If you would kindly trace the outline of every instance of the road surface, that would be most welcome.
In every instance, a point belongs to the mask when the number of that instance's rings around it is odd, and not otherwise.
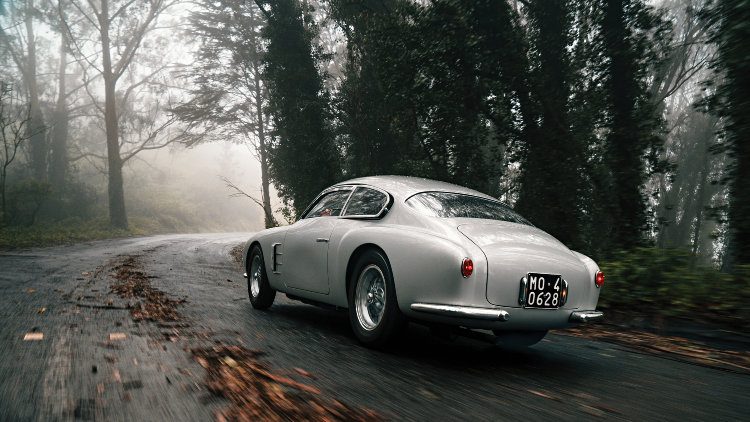
[[[280,295],[269,312],[253,311],[248,300],[245,280],[228,253],[248,234],[174,235],[100,241],[69,246],[0,253],[0,420],[211,420],[230,403],[206,388],[206,371],[191,354],[191,349],[219,344],[240,345],[265,352],[259,360],[272,369],[320,390],[321,397],[338,400],[352,407],[370,409],[386,420],[423,420],[616,419],[629,420],[745,420],[750,414],[750,377],[640,353],[625,347],[551,333],[541,344],[522,352],[504,351],[467,338],[448,342],[413,324],[399,346],[386,353],[360,347],[350,330],[346,314],[302,304]],[[175,323],[135,321],[127,307],[130,302],[110,292],[116,264],[134,256],[153,287],[173,298],[187,301],[177,306],[182,319]]]

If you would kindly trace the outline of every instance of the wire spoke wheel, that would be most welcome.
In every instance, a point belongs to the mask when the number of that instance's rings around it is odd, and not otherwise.
[[[378,327],[386,308],[386,285],[385,278],[381,270],[377,265],[371,264],[363,269],[358,278],[355,295],[355,305],[357,317],[360,324],[365,330],[370,331]]]
[[[252,248],[248,259],[246,268],[247,272],[248,294],[253,308],[258,309],[267,309],[273,304],[276,293],[276,291],[271,287],[265,271],[264,262],[262,251],[257,244]]]
[[[250,270],[250,292],[253,297],[258,297],[260,290],[261,276],[262,278],[261,269],[261,259],[260,255],[255,255],[252,260]]]

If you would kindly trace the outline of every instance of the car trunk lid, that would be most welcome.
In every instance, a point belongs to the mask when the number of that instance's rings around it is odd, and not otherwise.
[[[494,305],[519,307],[519,298],[520,280],[529,273],[535,273],[561,275],[569,284],[569,292],[568,301],[563,308],[577,308],[580,301],[588,295],[588,291],[592,288],[591,276],[585,265],[567,247],[550,235],[535,227],[519,224],[500,221],[496,222],[459,224],[458,230],[483,250],[488,262],[488,275],[486,293],[487,300]]]

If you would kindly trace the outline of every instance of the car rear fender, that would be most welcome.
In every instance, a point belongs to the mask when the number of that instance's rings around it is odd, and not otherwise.
[[[342,307],[347,306],[346,287],[347,268],[354,257],[355,251],[363,245],[369,244],[377,246],[384,252],[391,266],[400,308],[408,314],[410,304],[418,301],[425,302],[463,304],[476,306],[477,297],[485,302],[486,259],[478,247],[464,238],[458,236],[454,239],[440,236],[418,229],[402,226],[371,225],[349,230],[341,234],[340,240],[329,251],[329,261],[330,303]],[[474,273],[467,280],[461,276],[460,267],[462,260],[468,257],[474,261]]]

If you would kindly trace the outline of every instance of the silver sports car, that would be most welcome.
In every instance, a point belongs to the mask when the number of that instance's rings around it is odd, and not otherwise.
[[[603,315],[596,307],[604,276],[593,260],[567,247],[491,196],[461,186],[420,178],[393,176],[376,176],[350,180],[331,187],[320,193],[294,224],[260,231],[246,243],[244,258],[250,301],[257,310],[272,306],[277,290],[301,302],[347,309],[354,333],[365,345],[384,346],[411,320],[437,327],[455,327],[459,331],[491,330],[499,343],[528,346],[539,342],[549,330],[602,319]]]

